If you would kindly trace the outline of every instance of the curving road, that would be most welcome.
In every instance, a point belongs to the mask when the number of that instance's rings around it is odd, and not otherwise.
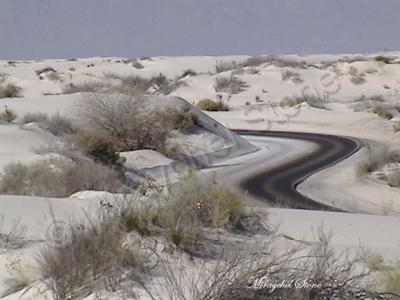
[[[300,209],[328,210],[341,211],[341,210],[329,205],[320,203],[303,195],[296,190],[297,186],[308,177],[322,169],[326,168],[343,160],[358,151],[360,147],[359,142],[355,139],[344,137],[318,134],[269,131],[241,130],[234,130],[238,135],[259,136],[305,141],[317,145],[314,149],[300,156],[296,160],[291,160],[255,174],[241,180],[240,184],[240,188],[259,199],[264,199],[270,202],[283,206]]]

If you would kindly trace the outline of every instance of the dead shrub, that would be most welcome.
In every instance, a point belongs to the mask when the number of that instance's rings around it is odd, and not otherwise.
[[[14,110],[10,109],[6,106],[5,107],[4,111],[0,113],[0,123],[3,122],[8,123],[12,123],[17,117],[17,115]]]
[[[229,107],[222,101],[216,101],[209,99],[201,99],[197,104],[197,105],[201,110],[212,111],[229,111]]]

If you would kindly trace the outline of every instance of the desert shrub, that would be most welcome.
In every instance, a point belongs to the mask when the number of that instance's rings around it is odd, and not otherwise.
[[[283,72],[282,70],[282,80],[285,81],[290,80],[297,84],[304,82],[299,73],[288,70],[284,70]]]
[[[400,270],[396,269],[398,270],[390,270],[386,272],[385,272],[383,280],[384,288],[383,290],[388,293],[391,293],[395,295],[400,295]]]
[[[322,109],[326,109],[326,105],[324,99],[321,98],[316,96],[306,95],[302,97],[285,97],[280,103],[281,106],[287,106],[292,107],[298,105],[302,103],[306,103],[310,106],[316,108]]]
[[[159,232],[160,230],[155,227],[160,226],[160,217],[159,210],[157,207],[146,205],[138,205],[134,207],[129,207],[120,212],[119,221],[121,226],[124,231],[129,232],[134,231],[138,233],[142,236],[149,236]]]
[[[174,129],[184,132],[190,131],[197,122],[198,120],[198,116],[196,113],[192,112],[189,110],[185,110],[181,108],[177,109],[171,109],[166,111],[166,113],[170,116],[167,116],[167,119],[171,119],[170,120]]]
[[[88,130],[93,131],[98,135],[101,135],[108,140],[116,142],[114,145],[118,152],[127,151],[149,149],[155,150],[163,153],[167,153],[166,139],[170,136],[172,129],[168,114],[160,110],[146,108],[145,103],[142,99],[132,95],[126,94],[111,95],[105,94],[89,94],[82,103],[79,111],[83,123],[87,124]]]
[[[164,199],[163,213],[165,217],[165,221],[168,223],[172,222],[174,226],[178,224],[191,226],[195,224],[210,227],[218,227],[231,228],[235,227],[244,213],[242,199],[235,194],[216,185],[209,180],[202,180],[195,172],[184,175],[178,183],[172,186],[168,194]]]
[[[74,144],[84,151],[84,153],[94,160],[103,164],[111,166],[116,164],[120,158],[118,153],[112,141],[108,140],[102,136],[98,135],[94,132],[84,131],[78,131],[74,138]]]
[[[126,242],[127,236],[113,217],[107,215],[98,221],[89,220],[88,224],[77,226],[72,225],[62,229],[68,231],[68,238],[56,247],[50,247],[42,248],[37,259],[44,282],[56,299],[76,299],[84,298],[94,292],[102,289],[115,291],[122,289],[122,281],[139,278],[139,274],[145,272],[146,256],[139,250],[139,246],[129,246]]]
[[[76,128],[72,121],[69,119],[59,114],[55,114],[47,120],[48,121],[42,124],[43,128],[47,130],[52,134],[56,136],[59,136],[69,134],[73,134],[76,132]]]
[[[219,73],[228,71],[237,69],[240,66],[234,61],[229,62],[223,61],[218,61],[216,65],[216,73]]]
[[[4,194],[24,195],[50,197],[67,197],[79,191],[86,190],[95,190],[115,192],[119,190],[122,186],[117,172],[103,165],[87,160],[83,160],[75,162],[64,159],[51,158],[42,160],[35,161],[30,164],[14,163],[10,163],[5,166],[0,181],[0,192]]]
[[[49,119],[47,114],[43,113],[26,113],[23,117],[20,122],[22,124],[26,124],[34,122],[39,123],[48,122]]]
[[[215,81],[214,88],[216,92],[225,92],[231,94],[236,94],[242,91],[248,86],[245,82],[238,78],[232,75],[230,77],[220,76],[215,79]]]
[[[393,62],[394,58],[392,57],[384,56],[380,55],[375,57],[374,56],[374,60],[380,62],[382,62],[386,64],[389,64]]]
[[[229,111],[229,107],[222,101],[216,101],[209,99],[201,99],[197,104],[197,105],[201,110],[212,111]]]
[[[9,123],[13,122],[17,117],[17,114],[11,109],[10,109],[6,106],[3,112],[0,113],[0,122],[4,122]]]
[[[132,65],[134,68],[139,69],[143,69],[144,67],[142,63],[136,58],[132,58],[130,59],[125,59],[124,58],[123,63]]]
[[[251,57],[241,64],[242,67],[250,67],[259,66],[265,63],[270,63],[280,67],[300,68],[303,69],[306,67],[306,63],[297,61],[297,60],[286,57],[280,57],[272,55],[267,55],[269,56],[261,56]]]
[[[101,82],[97,82],[93,81],[91,82],[87,82],[80,84],[75,84],[71,83],[65,86],[64,85],[63,92],[64,94],[85,93],[92,93],[104,91],[109,87],[109,84],[108,84]]]
[[[185,70],[184,70],[182,74],[179,77],[179,79],[185,78],[185,77],[189,76],[193,77],[191,76],[196,76],[197,74],[198,73],[191,69],[187,69]]]
[[[351,77],[350,80],[353,84],[358,85],[364,84],[366,81],[365,77],[365,73],[360,73],[358,69],[353,66],[351,66],[348,72],[348,73]]]
[[[389,107],[382,105],[375,105],[375,106],[371,108],[371,112],[378,115],[379,116],[385,119],[387,119],[389,120],[393,118],[393,116],[392,112],[391,112]]]
[[[36,70],[35,73],[39,76],[43,74],[44,73],[54,73],[58,72],[53,68],[48,66],[46,67],[45,67],[41,69]]]
[[[400,170],[397,170],[388,175],[386,179],[389,185],[393,187],[400,187]]]
[[[8,98],[21,97],[21,95],[22,89],[18,86],[16,84],[10,83],[6,83],[7,76],[1,76],[0,74],[0,98]]]
[[[357,165],[356,169],[356,173],[360,176],[373,172],[387,163],[395,163],[400,162],[400,153],[393,151],[389,151],[387,148],[382,147],[374,149],[370,149],[366,152],[365,156]]]
[[[126,76],[122,76],[115,74],[109,74],[106,76],[116,79],[120,80],[120,86],[115,88],[117,91],[129,94],[135,94],[139,95],[146,94],[157,94],[168,95],[179,87],[183,83],[179,80],[170,80],[164,75],[160,73],[160,74],[153,76],[150,78],[145,78],[135,75]]]
[[[52,73],[48,73],[46,77],[50,80],[53,81],[62,81],[62,79],[59,73],[57,72],[50,72]]]

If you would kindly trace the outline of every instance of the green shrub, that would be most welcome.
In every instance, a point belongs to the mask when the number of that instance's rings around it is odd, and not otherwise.
[[[197,104],[197,105],[201,110],[212,111],[229,111],[229,107],[222,101],[216,101],[209,99],[201,99]]]

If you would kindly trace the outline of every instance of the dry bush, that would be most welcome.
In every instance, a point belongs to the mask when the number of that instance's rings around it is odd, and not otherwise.
[[[53,68],[48,66],[43,68],[42,68],[35,71],[35,73],[39,76],[40,76],[45,73],[54,73],[58,72]]]
[[[117,192],[121,190],[122,184],[116,171],[103,165],[88,161],[83,160],[75,162],[64,159],[51,158],[42,160],[35,161],[30,164],[14,163],[10,163],[5,166],[0,181],[0,192],[4,194],[22,195],[52,197],[67,197],[79,191],[86,190],[95,190],[102,191]]]
[[[393,115],[391,111],[389,106],[379,105],[377,105],[373,107],[372,106],[371,111],[372,113],[376,114],[381,117],[389,120],[393,118]]]
[[[201,110],[212,111],[229,111],[229,107],[222,101],[216,101],[209,99],[201,99],[197,104],[197,105]]]
[[[117,92],[140,95],[147,94],[156,94],[167,95],[171,93],[183,84],[179,79],[175,80],[170,80],[164,75],[160,73],[159,75],[153,76],[150,78],[144,78],[136,75],[126,76],[122,76],[115,74],[108,74],[105,76],[120,80],[120,85],[114,88]]]
[[[325,102],[325,100],[317,96],[306,95],[302,97],[285,97],[280,103],[281,106],[287,106],[292,107],[300,104],[305,103],[312,107],[320,109],[327,109]]]
[[[184,269],[177,269],[173,263],[163,262],[164,280],[160,280],[161,293],[154,292],[160,299],[189,300],[193,299],[212,300],[229,300],[294,299],[299,300],[322,299],[340,299],[344,300],[365,299],[394,299],[390,295],[376,292],[373,287],[367,285],[364,280],[368,278],[369,273],[363,266],[358,257],[351,259],[347,258],[347,253],[335,253],[330,246],[329,236],[323,233],[318,233],[317,242],[309,247],[294,248],[284,251],[277,251],[267,244],[259,251],[233,253],[228,249],[219,260],[200,264],[195,275]],[[306,280],[308,287],[298,288]],[[286,286],[278,287],[282,282],[286,282]]]
[[[299,73],[288,70],[284,70],[283,72],[282,70],[282,80],[285,81],[290,80],[297,84],[299,84],[303,82],[304,81],[301,77]]]
[[[237,69],[240,67],[235,61],[228,62],[224,61],[220,61],[216,63],[216,73],[220,73]]]
[[[11,83],[6,83],[7,75],[0,75],[0,99],[3,98],[8,98],[21,97],[22,88],[21,88],[15,84]]]
[[[77,226],[71,225],[68,229],[68,239],[54,248],[48,247],[40,250],[38,261],[44,282],[56,299],[81,299],[100,290],[120,291],[123,287],[123,282],[129,279],[139,278],[145,271],[146,258],[139,249],[126,243],[127,236],[113,216],[106,213],[97,221],[89,220],[88,224]]]
[[[166,115],[166,119],[170,119],[172,123],[173,128],[176,130],[183,132],[187,132],[191,131],[193,127],[194,127],[198,120],[198,116],[196,113],[192,112],[189,110],[185,110],[181,108],[177,108],[179,109],[167,109],[165,113]]]
[[[44,113],[26,113],[23,117],[20,122],[20,124],[26,124],[35,122],[36,123],[43,123],[48,121],[48,115]]]
[[[119,161],[120,157],[112,141],[108,140],[104,137],[93,132],[85,131],[78,131],[74,138],[73,143],[81,150],[87,155],[95,161],[110,166],[116,165]]]
[[[11,123],[17,118],[17,114],[11,109],[9,109],[6,105],[4,111],[0,113],[0,123],[4,122],[7,123]]]
[[[178,77],[178,79],[182,79],[188,76],[192,77],[198,75],[198,73],[191,69],[187,69],[185,70],[184,70],[182,74]]]
[[[384,165],[388,163],[395,163],[400,162],[400,153],[393,151],[389,151],[387,148],[382,147],[374,149],[369,149],[366,153],[365,157],[357,164],[356,169],[356,173],[360,176],[370,173],[378,169]]]
[[[350,80],[353,84],[358,85],[364,84],[366,81],[365,77],[365,73],[360,73],[358,69],[353,66],[351,66],[348,72],[348,73],[351,77]]]
[[[90,82],[87,82],[79,84],[75,84],[71,83],[67,85],[63,88],[63,92],[64,94],[85,93],[92,93],[106,91],[111,86],[107,83],[100,82],[94,81]]]
[[[67,134],[73,134],[76,132],[76,128],[71,120],[59,114],[56,114],[49,118],[47,122],[43,123],[43,128],[47,130],[52,134],[56,136],[59,136]]]
[[[386,179],[389,185],[393,187],[400,187],[400,170],[397,170],[388,175]]]
[[[241,64],[242,67],[252,67],[259,66],[265,63],[270,63],[280,67],[284,67],[297,68],[303,69],[306,67],[306,63],[297,61],[298,60],[282,57],[278,57],[273,55],[270,55],[266,56],[261,56],[251,57]]]
[[[374,57],[374,60],[380,62],[382,62],[386,64],[391,64],[393,62],[394,58],[395,57],[382,56],[384,55],[381,55]]]
[[[103,136],[106,139],[113,142],[117,152],[147,149],[155,150],[165,154],[168,153],[166,142],[172,131],[171,121],[166,113],[160,110],[146,108],[144,100],[135,96],[127,94],[117,94],[113,95],[105,94],[89,94],[81,106],[79,111],[81,116],[82,122],[87,124],[87,130],[92,131],[97,135]]]
[[[249,86],[244,81],[232,75],[230,77],[226,77],[222,76],[216,77],[215,81],[214,88],[216,92],[225,92],[231,94],[236,94],[242,92],[242,91]]]

